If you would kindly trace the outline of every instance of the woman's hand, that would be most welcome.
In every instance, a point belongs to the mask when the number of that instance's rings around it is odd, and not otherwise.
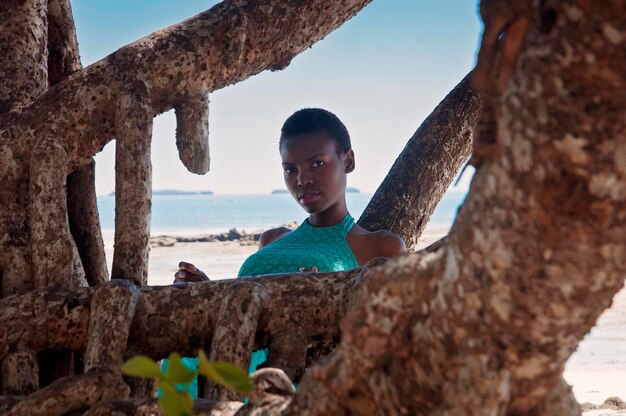
[[[174,283],[188,282],[197,282],[208,281],[210,280],[203,271],[199,269],[193,264],[181,261],[179,264],[179,270],[175,273],[174,278],[175,276]]]

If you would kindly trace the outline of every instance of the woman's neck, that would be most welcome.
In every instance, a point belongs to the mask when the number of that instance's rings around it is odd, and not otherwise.
[[[317,213],[310,214],[308,221],[311,226],[318,227],[324,227],[333,226],[339,224],[345,217],[348,213],[347,206],[344,200],[340,203],[336,206],[331,207],[324,211]]]

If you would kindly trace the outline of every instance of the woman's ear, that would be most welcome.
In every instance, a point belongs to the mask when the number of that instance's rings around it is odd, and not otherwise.
[[[346,153],[344,157],[345,171],[347,173],[351,173],[355,168],[355,158],[353,150],[352,149],[347,152]]]

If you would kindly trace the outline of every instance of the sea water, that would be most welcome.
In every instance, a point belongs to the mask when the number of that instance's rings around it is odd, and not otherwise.
[[[152,202],[151,235],[183,235],[224,232],[234,228],[247,231],[262,230],[294,222],[300,223],[308,216],[289,194],[245,195],[198,195],[153,195]],[[459,206],[465,198],[466,193],[461,191],[452,191],[445,194],[432,216],[429,225],[435,227],[447,227],[451,226]],[[115,196],[102,196],[97,198],[101,225],[104,235],[112,235],[114,228]],[[358,219],[373,196],[371,193],[350,193],[346,195],[348,208],[354,218]]]

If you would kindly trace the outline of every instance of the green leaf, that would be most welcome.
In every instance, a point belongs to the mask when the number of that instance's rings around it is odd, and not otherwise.
[[[189,370],[182,362],[181,357],[178,353],[171,353],[168,359],[169,361],[167,370],[165,376],[169,381],[175,384],[187,384],[191,382],[197,374],[193,371]]]
[[[250,393],[252,390],[252,385],[248,376],[245,371],[238,367],[227,362],[209,362],[203,351],[199,351],[199,373],[203,375],[209,379],[230,389],[236,391],[243,393]]]
[[[164,416],[193,416],[193,400],[188,392],[178,392],[170,382],[166,380],[164,380],[158,384],[161,391],[161,397],[159,397],[159,404]]]
[[[157,364],[149,357],[141,355],[137,355],[126,361],[122,367],[122,371],[125,375],[143,378],[152,378],[161,379],[163,375]]]

